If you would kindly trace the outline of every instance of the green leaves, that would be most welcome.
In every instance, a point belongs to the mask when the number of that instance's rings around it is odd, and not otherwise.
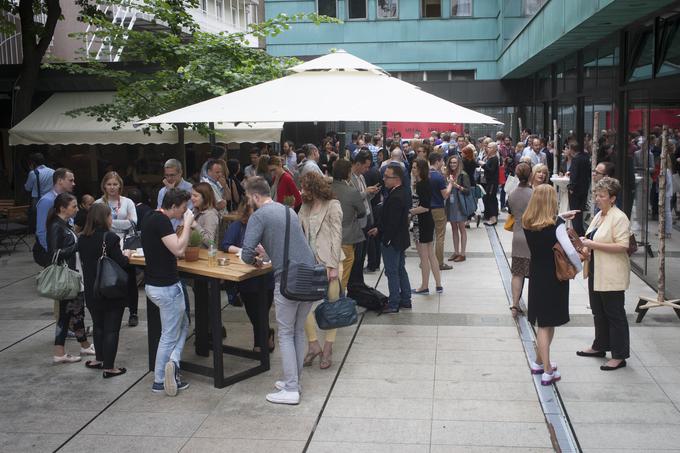
[[[159,22],[164,22],[169,26],[163,29],[126,31],[96,8],[98,0],[76,0],[82,9],[81,20],[95,28],[97,38],[111,45],[114,50],[123,47],[121,58],[127,65],[102,64],[83,51],[81,63],[52,62],[49,67],[62,69],[72,74],[84,74],[111,81],[118,91],[112,103],[68,112],[73,115],[85,114],[116,123],[117,127],[128,122],[146,118],[284,76],[288,68],[299,63],[297,59],[274,57],[260,49],[247,47],[250,39],[276,35],[290,28],[290,23],[305,21],[317,24],[340,22],[335,19],[313,14],[280,15],[257,24],[251,24],[247,32],[211,34],[200,31],[186,8],[198,6],[198,0],[141,0],[138,9],[154,16]],[[189,124],[191,128],[207,133],[209,128],[204,124]],[[75,33],[74,38],[84,40],[88,37],[86,33]],[[114,0],[113,5],[126,5],[127,0]],[[160,124],[144,131],[162,130]],[[135,71],[127,69],[134,66],[141,69]]]

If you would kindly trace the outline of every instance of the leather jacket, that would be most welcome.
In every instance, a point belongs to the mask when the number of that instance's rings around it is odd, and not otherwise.
[[[50,262],[55,253],[60,250],[59,258],[58,262],[62,264],[65,260],[70,269],[76,270],[76,262],[77,242],[71,226],[64,220],[57,216],[48,226],[47,231],[47,237],[48,251]]]

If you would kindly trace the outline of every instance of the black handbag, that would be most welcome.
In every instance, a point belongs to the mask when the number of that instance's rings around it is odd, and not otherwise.
[[[323,330],[328,330],[350,326],[356,323],[358,319],[356,308],[357,304],[353,299],[345,296],[341,287],[340,296],[336,301],[332,302],[327,299],[316,307],[314,314],[318,327]]]
[[[96,297],[104,299],[124,299],[127,295],[128,274],[114,260],[107,256],[105,238],[104,238],[102,250],[102,255],[99,259],[97,265],[97,270],[94,285],[94,293]]]
[[[325,298],[327,293],[328,283],[327,273],[325,266],[318,264],[311,265],[304,263],[290,262],[289,255],[290,229],[290,208],[286,207],[286,228],[284,244],[284,266],[280,278],[280,293],[286,298],[290,300],[304,302],[313,302]]]
[[[136,224],[130,220],[132,226],[125,234],[123,241],[123,248],[126,250],[135,250],[142,247],[141,236],[141,232],[136,228]]]

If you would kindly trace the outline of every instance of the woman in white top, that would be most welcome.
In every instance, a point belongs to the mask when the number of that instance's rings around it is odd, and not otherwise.
[[[111,231],[115,233],[123,240],[125,234],[137,225],[138,221],[135,203],[130,199],[121,195],[123,191],[123,180],[116,171],[110,171],[104,175],[101,185],[103,196],[94,203],[102,203],[108,205],[111,210],[112,220]],[[138,325],[138,291],[136,281],[136,272],[134,266],[126,269],[128,276],[128,286],[127,303],[130,314],[128,322],[128,327],[134,327]],[[120,248],[124,248],[122,243]]]
[[[110,171],[104,175],[101,185],[101,189],[103,193],[102,197],[95,202],[98,203],[103,203],[108,205],[111,210],[113,222],[112,227],[112,231],[122,237],[128,231],[133,227],[137,225],[137,217],[136,208],[134,202],[130,199],[121,195],[123,190],[123,181],[116,171]]]

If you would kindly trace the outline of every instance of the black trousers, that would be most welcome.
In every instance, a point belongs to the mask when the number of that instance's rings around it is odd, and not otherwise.
[[[366,256],[366,240],[354,244],[354,260],[352,268],[350,274],[348,282],[351,283],[362,284],[364,283],[363,266]]]
[[[64,346],[67,335],[69,330],[73,331],[78,342],[83,342],[87,340],[84,322],[85,313],[84,312],[84,297],[82,292],[75,299],[63,300],[59,300],[59,316],[56,324],[55,339],[54,345],[59,346]]]
[[[258,339],[260,328],[258,318],[260,308],[258,305],[258,292],[245,292],[241,291],[240,293],[242,301],[245,307],[247,315],[251,323],[253,328],[254,346],[262,348],[269,345],[260,345]],[[274,295],[274,289],[267,290],[267,313],[270,310],[273,303]]]
[[[581,196],[570,193],[568,198],[569,202],[569,210],[578,210],[582,211],[576,214],[572,221],[572,225],[574,229],[581,237],[585,235],[585,229],[583,221],[583,212],[586,208],[587,196]]]
[[[105,369],[113,369],[119,343],[119,334],[124,311],[124,307],[122,305],[103,309],[89,309],[93,322],[93,341],[95,346],[96,356],[96,360],[103,363]]]
[[[366,243],[367,265],[368,269],[372,270],[376,270],[380,268],[381,256],[381,248],[380,241],[378,237],[368,237]]]
[[[138,296],[139,298],[136,276],[136,268],[132,266],[126,270],[128,275],[127,298],[127,304],[129,308],[130,315],[137,315],[138,311]]]
[[[592,349],[598,351],[611,351],[612,359],[627,359],[630,355],[630,349],[629,328],[624,306],[625,299],[624,291],[593,291],[592,276],[589,280],[589,300],[594,319],[595,334],[595,338],[592,345]]]
[[[493,217],[497,217],[499,209],[497,196],[498,186],[497,184],[486,184],[485,189],[486,193],[483,198],[484,210],[484,219],[487,220]]]

